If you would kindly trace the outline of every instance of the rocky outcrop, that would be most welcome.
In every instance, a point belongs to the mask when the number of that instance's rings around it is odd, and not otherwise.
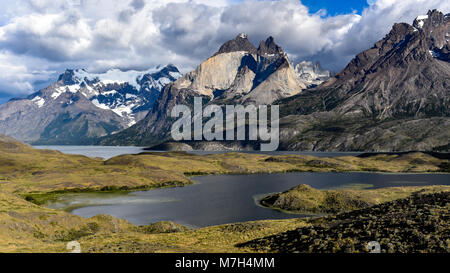
[[[248,39],[248,35],[241,33],[235,39],[228,41],[220,47],[219,51],[214,55],[217,55],[227,53],[243,51],[252,54],[256,54],[257,50],[254,46]]]
[[[274,42],[274,38],[270,37],[265,41],[262,42],[257,50],[252,45],[245,34],[240,34],[234,39],[225,43],[215,55],[201,64],[193,71],[186,74],[185,76],[174,83],[173,87],[182,92],[187,89],[202,95],[210,97],[212,101],[217,98],[222,99],[232,100],[236,103],[244,103],[269,104],[275,100],[291,96],[297,94],[307,86],[299,82],[287,57],[279,46]]]
[[[282,58],[277,65],[278,68],[271,74],[260,84],[249,93],[245,95],[242,99],[238,100],[243,102],[246,104],[253,104],[257,105],[270,104],[273,102],[282,98],[290,97],[298,94],[300,88],[303,89],[307,86],[300,82],[293,71],[293,69],[289,62],[286,58]]]
[[[243,93],[248,93],[251,89],[253,85],[251,76],[250,78],[252,85],[239,85],[240,81],[234,81],[237,79],[237,75],[243,74],[248,67],[246,69],[246,62],[250,62],[255,63],[255,61],[249,53],[244,51],[234,51],[236,52],[223,53],[210,58],[201,64],[193,71],[188,73],[182,78],[174,83],[173,87],[182,92],[187,89],[202,95],[208,96],[212,99],[220,92],[230,89],[232,85],[236,89],[241,88]]]
[[[170,221],[164,221],[142,226],[136,227],[137,231],[147,234],[152,234],[171,233],[184,232],[189,230],[190,229],[186,227],[177,223]]]
[[[184,142],[165,142],[161,144],[156,145],[145,149],[151,151],[249,151],[258,150],[260,146],[256,141],[251,142],[241,141],[188,141]]]
[[[274,38],[271,36],[265,41],[261,41],[257,51],[257,54],[262,56],[267,55],[280,55],[284,54],[284,53],[281,47],[280,47],[274,42]]]
[[[239,34],[236,38],[224,44],[216,54],[205,61],[195,69],[165,88],[155,105],[144,119],[134,126],[118,134],[99,140],[103,144],[134,144],[148,145],[161,143],[163,140],[170,139],[170,130],[173,120],[170,116],[172,108],[178,104],[192,106],[194,97],[204,97],[204,104],[211,103],[220,105],[229,104],[270,104],[277,100],[298,94],[306,87],[295,74],[287,56],[271,37],[261,43],[258,49],[251,45],[246,34]]]

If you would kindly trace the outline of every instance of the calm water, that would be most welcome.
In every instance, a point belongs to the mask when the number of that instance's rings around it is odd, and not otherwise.
[[[123,146],[63,146],[65,145],[57,146],[53,145],[51,146],[33,146],[34,148],[41,149],[46,149],[55,150],[59,151],[63,153],[70,154],[82,155],[90,157],[98,157],[106,159],[109,159],[113,157],[125,154],[138,154],[144,151],[143,147]]]
[[[50,205],[55,208],[61,208],[69,206],[83,206],[73,210],[72,213],[84,217],[89,217],[101,214],[107,214],[128,220],[137,225],[143,225],[155,222],[168,220],[195,227],[199,227],[237,222],[267,219],[282,219],[299,217],[299,215],[287,214],[258,206],[255,200],[263,195],[270,193],[284,191],[300,184],[308,184],[319,189],[335,188],[355,184],[370,184],[374,188],[397,186],[450,185],[450,175],[442,174],[391,174],[369,173],[287,173],[289,174],[223,175],[195,177],[196,184],[182,188],[173,188],[159,189],[146,192],[136,192],[128,194],[78,194],[68,195],[60,203]]]
[[[123,146],[76,146],[53,145],[49,146],[34,146],[34,148],[41,149],[45,149],[56,150],[68,154],[73,154],[82,155],[90,157],[100,157],[105,159],[109,159],[113,157],[125,154],[137,154],[145,152],[143,147]],[[308,152],[286,151],[265,152],[255,151],[244,151],[242,152],[247,153],[268,154],[273,155],[294,154],[311,155],[319,157],[332,157],[348,155],[358,155],[362,153],[358,152]],[[230,151],[222,152],[224,151],[193,151],[188,153],[200,155],[210,154],[225,153],[229,153]],[[153,152],[165,152],[163,151],[150,151]]]
[[[356,156],[362,154],[361,152],[319,152],[297,151],[273,151],[269,152],[259,151],[239,151],[240,153],[257,154],[278,155],[308,155],[318,157],[328,157],[349,156]],[[199,155],[214,154],[227,153],[231,153],[234,151],[192,151],[188,153],[190,153]]]

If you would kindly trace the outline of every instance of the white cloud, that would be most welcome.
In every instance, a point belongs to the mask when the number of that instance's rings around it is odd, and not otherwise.
[[[33,87],[32,83],[38,81],[47,81],[55,71],[47,70],[29,70],[28,64],[29,60],[24,60],[24,57],[13,56],[4,52],[0,52],[0,90],[14,90],[14,94],[20,96],[28,94],[33,91]]]
[[[421,14],[426,14],[428,10],[437,9],[445,13],[450,12],[450,1],[434,0],[378,0],[373,2],[370,6],[363,11],[360,20],[356,23],[352,25],[347,34],[342,37],[338,43],[325,52],[319,52],[325,54],[321,57],[326,61],[335,69],[340,68],[344,65],[359,52],[372,46],[377,41],[384,37],[391,29],[393,24],[403,22],[411,24],[416,17]]]
[[[450,2],[439,0],[383,0],[371,1],[369,6],[359,15],[353,13],[328,17],[323,10],[313,15],[299,0],[248,0],[244,1],[220,0],[78,0],[30,0],[12,1],[0,0],[3,9],[0,13],[0,83],[0,92],[15,94],[31,92],[35,83],[44,81],[53,74],[45,71],[61,71],[67,67],[83,67],[96,72],[110,68],[143,69],[159,64],[174,63],[186,72],[214,53],[222,43],[241,32],[247,33],[254,44],[271,35],[296,62],[304,59],[319,60],[326,66],[335,70],[342,68],[354,55],[371,46],[386,34],[395,22],[411,22],[418,15],[435,8],[445,12],[450,12]],[[37,74],[29,71],[42,71]]]

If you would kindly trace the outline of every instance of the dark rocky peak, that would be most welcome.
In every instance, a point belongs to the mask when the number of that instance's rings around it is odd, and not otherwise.
[[[75,76],[74,70],[70,69],[67,69],[65,72],[58,77],[58,82],[60,82],[65,85],[72,85],[77,84],[76,80],[74,76]]]
[[[141,82],[144,82],[150,80],[152,77],[154,80],[158,80],[165,77],[166,79],[167,77],[170,81],[174,81],[177,79],[176,74],[180,74],[180,72],[177,67],[172,64],[170,64],[163,68],[159,71],[155,73],[143,75]]]
[[[391,31],[381,40],[376,43],[373,47],[357,55],[344,70],[339,73],[335,78],[346,80],[355,80],[363,76],[368,72],[372,73],[386,66],[404,66],[411,62],[420,63],[433,58],[442,60],[449,61],[450,46],[448,34],[450,31],[450,26],[449,17],[436,10],[432,10],[425,15],[418,16],[414,21],[413,25],[405,23],[395,23]]]
[[[283,55],[284,53],[281,47],[277,45],[274,41],[274,39],[271,35],[270,37],[265,40],[267,41],[261,41],[261,42],[257,51],[258,54],[261,55],[269,55],[276,54]]]
[[[180,72],[176,66],[172,64],[168,64],[167,66],[162,69],[162,71],[173,72],[178,72],[178,73]]]
[[[421,15],[417,17],[414,21],[413,26],[419,29],[423,29],[429,31],[433,29],[444,25],[448,23],[449,17],[436,9],[432,11],[431,10],[425,15]]]
[[[388,42],[396,44],[404,40],[406,36],[411,34],[414,32],[414,28],[410,25],[406,23],[395,23],[390,32],[387,34],[385,38],[375,44],[376,47],[381,47],[378,45]]]
[[[237,38],[232,40],[228,41],[220,47],[219,51],[214,55],[225,53],[241,51],[245,51],[248,52],[252,54],[255,54],[257,50],[253,44],[248,40],[248,36],[242,33],[235,37]]]
[[[435,9],[431,11],[428,11],[427,15],[428,15],[432,25],[436,26],[445,24],[449,22],[449,18],[448,15],[450,14],[445,15],[441,12]]]
[[[414,21],[413,25],[419,32],[424,33],[426,41],[430,50],[439,50],[449,44],[449,38],[448,34],[450,31],[450,17],[437,10],[428,11],[427,15],[422,15],[417,17]]]

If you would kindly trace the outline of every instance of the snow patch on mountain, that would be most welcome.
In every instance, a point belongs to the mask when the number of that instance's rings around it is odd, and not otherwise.
[[[99,99],[94,99],[90,101],[97,107],[101,109],[107,110],[111,110],[110,107],[105,104],[100,103],[98,100]]]
[[[113,95],[117,94],[117,91],[115,90],[110,90],[112,91],[103,92],[102,95],[109,96],[109,95]]]
[[[82,88],[78,85],[76,84],[74,85],[66,85],[55,88],[55,92],[50,96],[55,100],[56,99],[62,94],[66,92],[75,93],[76,93]]]
[[[45,99],[42,98],[38,96],[37,96],[31,100],[39,107],[37,108],[41,108],[43,107],[45,103]]]
[[[169,72],[169,75],[172,77],[177,79],[182,77],[182,74],[179,72]]]

